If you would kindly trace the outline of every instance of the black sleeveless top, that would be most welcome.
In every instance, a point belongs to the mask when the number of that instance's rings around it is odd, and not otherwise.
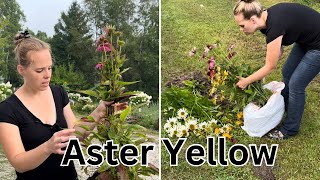
[[[290,45],[294,43],[298,43],[304,50],[320,50],[320,13],[313,9],[306,6],[295,3],[279,3],[267,9],[268,15],[266,23],[266,29],[262,29],[261,32],[266,35],[266,42],[267,44],[271,42],[279,36],[283,35],[282,44],[284,46]]]
[[[53,95],[56,108],[56,117],[57,115],[56,123],[53,125],[45,124],[32,114],[14,94],[2,102],[0,104],[0,122],[9,123],[18,126],[23,145],[26,151],[28,151],[37,147],[51,138],[53,134],[63,128],[67,128],[67,123],[63,113],[63,109],[69,102],[68,96],[63,87],[59,86],[50,86]],[[17,179],[30,180],[46,179],[72,180],[77,179],[77,174],[73,163],[69,163],[69,166],[60,166],[61,160],[62,162],[63,155],[51,154],[43,163],[36,168],[32,170],[22,173],[16,172],[17,176]]]

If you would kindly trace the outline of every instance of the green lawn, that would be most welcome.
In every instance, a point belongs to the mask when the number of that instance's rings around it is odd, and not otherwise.
[[[204,70],[201,61],[197,62],[191,61],[187,54],[194,46],[198,48],[198,55],[203,52],[202,47],[208,43],[214,43],[217,39],[226,45],[236,44],[235,48],[238,53],[233,60],[241,64],[243,63],[252,65],[254,67],[262,66],[264,62],[266,46],[265,45],[265,40],[262,34],[258,32],[252,36],[247,36],[241,33],[234,21],[232,11],[235,1],[217,0],[205,0],[201,1],[191,0],[161,0],[161,55],[162,91],[165,90],[165,84],[178,76],[185,75],[189,75],[196,70]],[[251,138],[243,131],[239,129],[235,133],[239,143],[247,145],[251,143],[262,144],[271,144],[280,143],[275,166],[271,168],[254,168],[250,162],[245,167],[236,167],[232,166],[224,167],[219,166],[215,167],[211,167],[205,164],[200,167],[192,167],[185,161],[184,156],[185,151],[188,145],[196,143],[206,145],[206,141],[202,139],[189,138],[179,156],[179,166],[175,167],[170,167],[169,162],[169,155],[163,145],[161,151],[162,172],[161,173],[162,179],[268,179],[272,178],[281,179],[320,179],[320,156],[319,145],[320,135],[318,130],[320,127],[320,113],[319,109],[320,105],[320,77],[318,76],[310,85],[307,89],[307,102],[301,126],[300,133],[295,137],[285,141],[275,141],[264,138]],[[286,47],[285,52],[275,72],[274,72],[266,78],[266,82],[274,80],[281,81],[281,66],[290,51],[291,47]],[[320,3],[315,1],[306,0],[286,1],[303,3],[320,11]],[[260,1],[265,7],[269,7],[279,1],[273,0],[262,0]],[[162,137],[166,136],[162,130]]]

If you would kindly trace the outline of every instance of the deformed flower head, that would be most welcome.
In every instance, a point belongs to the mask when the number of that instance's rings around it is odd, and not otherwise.
[[[111,45],[107,42],[108,43],[103,43],[101,44],[97,47],[96,51],[105,52],[111,52]]]
[[[227,59],[229,60],[237,54],[236,52],[230,52],[228,55]]]
[[[210,50],[207,46],[206,48],[205,46],[204,51],[202,55],[202,59],[206,58]]]
[[[191,57],[195,55],[196,53],[196,47],[195,47],[190,51],[189,52],[189,56]]]
[[[208,60],[208,68],[209,70],[213,70],[215,65],[215,61],[214,56],[210,56],[212,57]]]
[[[120,46],[124,46],[125,44],[125,42],[120,40],[118,42],[119,47]]]
[[[99,64],[96,64],[95,68],[98,70],[102,70],[103,66],[103,64],[101,63],[97,63]]]
[[[122,36],[123,33],[119,31],[115,31],[114,34],[114,35],[118,36]]]
[[[207,74],[211,80],[215,75],[215,71],[213,70],[209,70],[207,73]]]

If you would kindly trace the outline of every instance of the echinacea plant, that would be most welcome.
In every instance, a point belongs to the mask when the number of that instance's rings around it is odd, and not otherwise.
[[[101,77],[100,82],[93,89],[81,91],[84,94],[96,97],[98,99],[105,101],[116,103],[121,100],[127,99],[131,96],[138,94],[139,92],[125,92],[125,86],[136,83],[137,82],[126,82],[122,80],[122,74],[126,72],[129,68],[121,69],[126,59],[125,55],[123,55],[121,50],[125,43],[124,41],[120,40],[122,32],[115,30],[117,29],[113,26],[106,25],[104,29],[104,33],[96,42],[97,47],[96,51],[101,54],[101,60],[95,67],[100,73]],[[119,113],[113,112],[112,108],[107,108],[106,116],[102,122],[96,122],[90,117],[81,120],[97,123],[97,128],[93,130],[86,126],[79,126],[90,132],[90,135],[85,138],[82,144],[85,149],[93,142],[99,141],[102,144],[109,140],[113,140],[113,144],[118,144],[120,148],[127,144],[133,144],[139,147],[139,145],[147,140],[145,129],[141,126],[134,124],[129,124],[126,119],[131,110],[130,104],[126,109]],[[125,166],[121,164],[115,167],[111,167],[104,161],[102,165],[95,171],[95,176],[100,179],[139,179],[139,175],[147,176],[152,174],[156,174],[158,170],[155,166],[149,163],[146,167],[140,165],[140,163],[134,166]],[[115,151],[115,157],[119,157],[119,152]]]
[[[240,127],[243,123],[243,108],[248,104],[253,102],[261,106],[265,104],[270,96],[270,92],[262,88],[262,81],[252,83],[243,91],[235,85],[239,81],[239,77],[247,77],[255,71],[250,66],[242,64],[237,64],[233,59],[237,53],[235,50],[235,44],[228,47],[223,46],[218,40],[216,43],[206,45],[202,54],[197,55],[196,47],[193,47],[188,54],[192,59],[193,62],[199,62],[200,67],[205,67],[206,71],[206,75],[202,71],[201,76],[194,76],[189,79],[184,79],[182,85],[178,86],[172,86],[166,89],[162,94],[162,108],[164,119],[168,119],[164,125],[164,129],[167,133],[169,137],[187,137],[193,135],[199,137],[214,136],[224,136],[231,142],[235,141],[232,136],[231,131],[232,127]],[[179,118],[179,109],[189,113],[187,118]],[[190,125],[198,127],[196,130],[190,129]],[[172,118],[179,119],[173,123]]]

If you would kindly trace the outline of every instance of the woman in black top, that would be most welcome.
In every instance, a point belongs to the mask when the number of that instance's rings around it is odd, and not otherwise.
[[[77,175],[73,162],[63,168],[60,164],[64,153],[63,148],[67,146],[68,140],[74,136],[75,128],[75,117],[70,107],[68,96],[64,89],[60,86],[53,86],[49,85],[52,67],[52,62],[50,46],[46,43],[30,36],[27,32],[17,34],[15,53],[18,62],[17,69],[19,74],[23,77],[24,83],[15,93],[4,101],[0,103],[0,140],[7,158],[16,171],[17,179],[37,180],[44,179],[63,179],[70,180],[77,179]],[[103,118],[106,106],[112,104],[107,102],[102,102],[90,115],[97,121]],[[121,104],[118,108],[125,108],[126,104]],[[93,130],[94,126],[91,122],[91,127]],[[85,131],[80,128],[76,130]]]
[[[236,22],[245,34],[251,34],[258,30],[266,35],[267,48],[265,65],[253,74],[245,78],[240,78],[237,86],[243,89],[249,84],[263,78],[272,72],[275,68],[277,63],[283,52],[282,46],[294,45],[288,58],[282,69],[283,82],[285,83],[285,89],[281,92],[285,100],[285,107],[287,112],[287,116],[279,130],[273,130],[268,136],[276,139],[284,139],[297,134],[300,126],[305,103],[305,88],[320,71],[320,14],[316,11],[308,7],[294,3],[283,3],[277,4],[264,11],[260,3],[254,0],[239,0],[234,8],[234,15]]]

